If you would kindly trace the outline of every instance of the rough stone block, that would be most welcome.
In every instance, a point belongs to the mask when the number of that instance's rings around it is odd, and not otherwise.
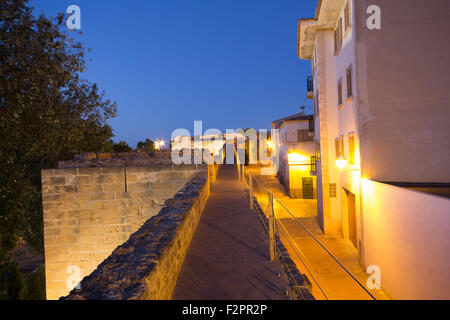
[[[53,176],[48,180],[48,184],[51,185],[65,185],[65,177],[63,176]]]
[[[102,186],[102,190],[105,192],[123,192],[125,191],[125,187],[123,183],[109,183],[107,184],[103,184]]]
[[[91,194],[91,200],[111,200],[115,199],[115,193],[113,192],[94,192],[92,193]]]

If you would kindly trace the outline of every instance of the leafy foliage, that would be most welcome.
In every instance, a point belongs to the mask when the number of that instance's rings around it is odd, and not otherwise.
[[[112,147],[114,152],[120,153],[125,152],[131,152],[132,150],[132,149],[125,141],[121,141],[118,143],[114,143]]]
[[[45,300],[46,296],[45,289],[45,270],[43,265],[41,265],[33,272],[23,275],[20,272],[16,262],[9,262],[0,267],[0,300]]]
[[[41,169],[55,167],[58,161],[71,159],[75,153],[87,152],[110,151],[112,147],[112,130],[106,121],[116,116],[116,105],[105,98],[104,92],[100,92],[96,84],[92,84],[80,78],[80,74],[85,70],[85,49],[82,44],[70,37],[65,26],[65,16],[61,14],[51,20],[44,16],[34,17],[27,0],[1,0],[0,5],[0,134],[2,141],[0,148],[0,241],[0,262],[9,260],[7,252],[13,248],[20,237],[24,237],[35,250],[43,252],[43,235],[40,173]]]
[[[145,142],[140,141],[137,145],[137,150],[139,151],[150,152],[154,152],[155,150],[155,145],[154,141],[150,140],[151,139],[146,139]]]

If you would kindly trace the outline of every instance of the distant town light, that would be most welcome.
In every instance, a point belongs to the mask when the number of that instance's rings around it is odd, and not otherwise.
[[[161,150],[165,145],[165,141],[163,140],[157,140],[155,143],[155,149],[157,150]]]

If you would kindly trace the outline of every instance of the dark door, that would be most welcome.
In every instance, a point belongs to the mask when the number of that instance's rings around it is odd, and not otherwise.
[[[303,199],[314,199],[314,193],[313,182],[313,178],[302,178],[302,185],[303,195]]]
[[[355,196],[352,192],[347,192],[348,198],[348,213],[349,233],[349,237],[352,242],[357,249],[357,238],[356,217],[356,211]]]

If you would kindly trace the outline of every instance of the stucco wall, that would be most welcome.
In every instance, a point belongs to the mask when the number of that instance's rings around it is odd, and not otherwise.
[[[340,192],[337,193],[337,197],[330,197],[330,184],[338,184],[340,173],[335,164],[335,139],[338,135],[337,89],[336,59],[334,53],[334,34],[332,30],[318,30],[316,39],[317,53],[319,61],[316,72],[314,72],[314,87],[318,88],[319,96],[319,104],[320,112],[319,119],[321,155],[321,160],[318,164],[317,184],[318,186],[318,212],[319,222],[326,234],[337,234],[341,232],[342,228],[340,205]]]
[[[200,171],[207,171],[206,166],[190,166],[157,165],[153,166],[128,167],[126,175],[127,191],[125,193],[125,172],[123,167],[106,168],[58,169],[42,171],[42,185],[44,216],[44,237],[47,299],[56,299],[67,294],[71,288],[66,281],[70,278],[81,278],[91,273],[116,247],[124,242],[151,217],[157,214],[166,200],[172,197],[189,179]],[[77,267],[82,273],[77,276]],[[69,266],[74,266],[74,268],[68,270]]]
[[[450,0],[361,0],[355,2],[356,8],[357,40],[357,67],[359,116],[362,169],[363,176],[371,180],[395,182],[450,182],[450,167],[447,162],[450,157],[450,106],[450,75],[447,71],[450,64],[450,38],[446,35],[450,27]],[[367,11],[368,5],[378,5],[381,9],[381,30],[370,30],[366,27]]]
[[[393,299],[450,299],[450,243],[447,238],[450,233],[450,200],[445,198],[367,180],[362,180],[363,203],[365,266],[378,265],[381,269],[381,286]]]

